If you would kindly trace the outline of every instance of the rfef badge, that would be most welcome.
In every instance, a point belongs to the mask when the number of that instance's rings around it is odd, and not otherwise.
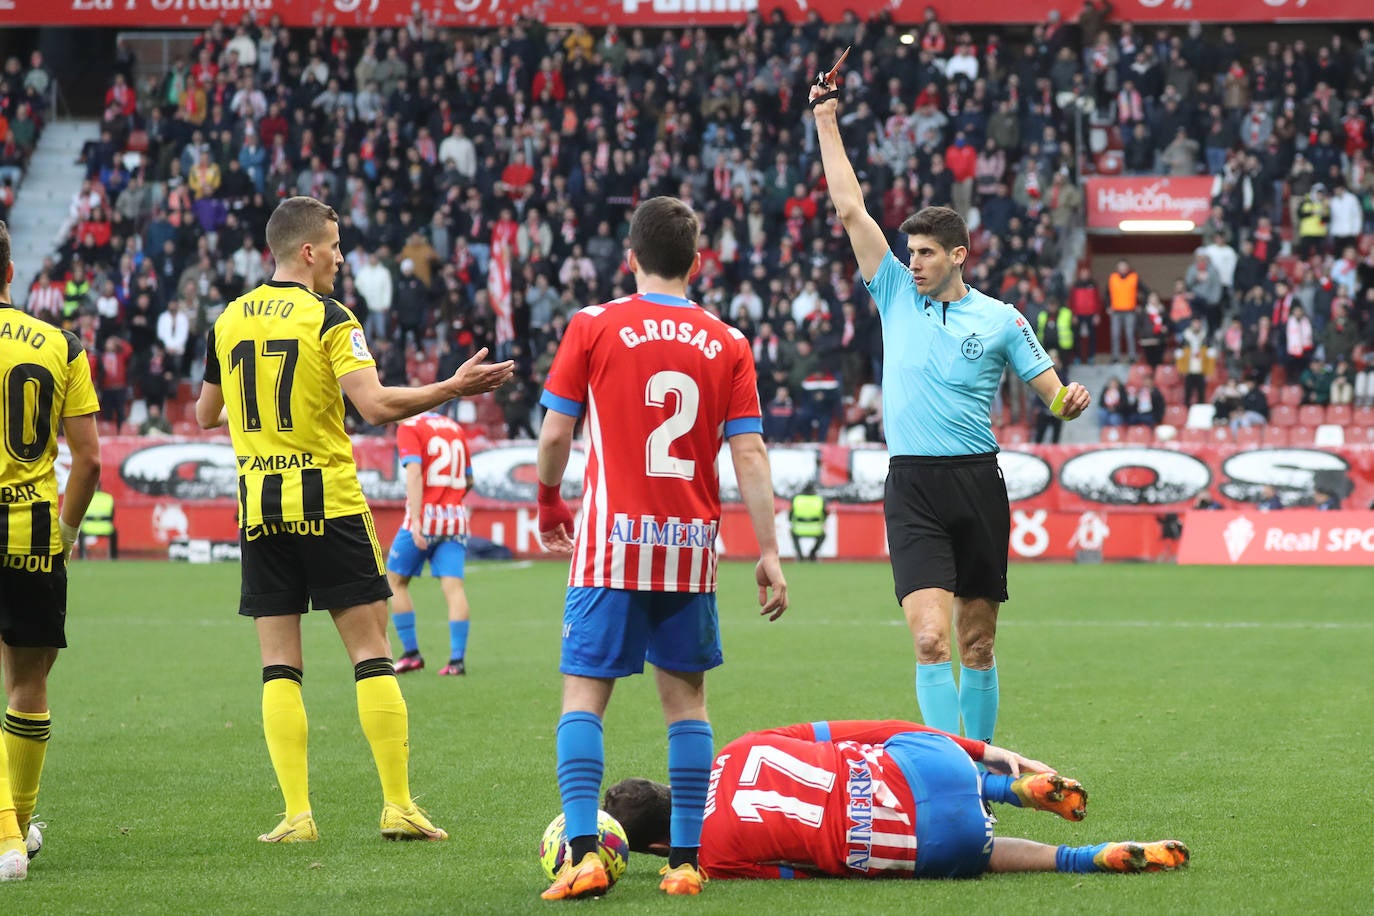
[[[970,336],[962,341],[960,347],[962,355],[967,359],[972,361],[981,358],[984,352],[984,347],[981,341],[975,336]]]

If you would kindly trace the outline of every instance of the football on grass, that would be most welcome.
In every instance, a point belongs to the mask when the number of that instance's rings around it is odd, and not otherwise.
[[[624,874],[628,862],[629,846],[625,832],[619,822],[603,810],[598,812],[598,851],[601,859],[606,868],[612,885]],[[546,828],[539,846],[539,859],[546,877],[552,881],[568,859],[569,848],[564,815],[560,813]]]

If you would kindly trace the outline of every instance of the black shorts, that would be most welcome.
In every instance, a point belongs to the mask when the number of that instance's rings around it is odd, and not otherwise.
[[[257,617],[307,613],[307,603],[316,610],[336,610],[386,599],[392,594],[385,577],[383,558],[370,513],[340,518],[271,524],[240,529],[242,581],[240,615]]]
[[[1006,487],[994,452],[978,455],[952,457],[892,456],[884,496],[886,526],[897,601],[922,588],[942,588],[960,597],[1006,601],[1010,516]]]
[[[7,555],[0,559],[0,637],[10,647],[37,648],[66,648],[65,623],[67,608],[67,572],[62,556],[41,556]]]

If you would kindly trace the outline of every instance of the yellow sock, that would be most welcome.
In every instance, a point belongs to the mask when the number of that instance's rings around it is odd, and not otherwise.
[[[22,712],[8,707],[0,729],[8,758],[8,774],[17,824],[22,836],[32,816],[36,803],[51,727],[50,712]]]
[[[308,725],[301,690],[301,671],[288,666],[270,666],[264,669],[262,709],[264,732],[272,764],[285,801],[287,819],[309,811],[307,751]]]
[[[381,782],[385,802],[408,809],[413,803],[408,782],[408,712],[390,659],[379,658],[360,661],[355,667],[357,702],[362,729],[370,745]]]
[[[13,801],[5,746],[5,742],[0,741],[0,849],[17,839],[22,840],[23,836],[19,831]]]

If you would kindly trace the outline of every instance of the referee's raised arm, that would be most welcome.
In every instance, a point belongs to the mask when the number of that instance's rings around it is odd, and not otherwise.
[[[862,190],[844,146],[837,121],[838,95],[834,85],[828,83],[811,85],[810,95],[829,195],[848,236],[864,281],[871,281],[890,248],[882,228],[865,209]]]

